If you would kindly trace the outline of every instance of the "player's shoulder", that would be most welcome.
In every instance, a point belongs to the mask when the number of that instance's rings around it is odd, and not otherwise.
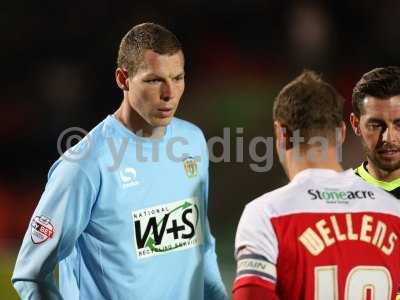
[[[296,176],[294,180],[291,181],[285,185],[274,190],[267,192],[256,198],[246,205],[251,209],[256,210],[261,208],[268,209],[272,211],[275,211],[274,207],[281,205],[285,205],[288,201],[293,203],[299,199],[299,194],[301,194],[305,188],[313,185],[313,179],[309,174],[305,175],[303,170],[301,176]],[[288,203],[289,207],[292,204]]]
[[[385,201],[392,202],[392,203],[400,208],[400,201],[394,196],[383,188],[374,184],[370,183],[366,181],[361,177],[358,174],[354,173],[354,169],[353,171],[354,177],[355,186],[366,189],[374,193],[375,196],[380,199],[384,199]]]
[[[261,212],[272,217],[298,213],[311,212],[323,212],[329,210],[335,210],[339,211],[346,210],[381,210],[382,212],[399,211],[400,207],[400,202],[394,197],[381,189],[367,183],[354,174],[353,170],[349,170],[341,172],[336,172],[332,170],[312,169],[308,169],[299,173],[291,182],[284,186],[273,191],[264,194],[249,203],[246,208],[248,211]],[[364,199],[372,201],[362,201]]]
[[[107,138],[111,137],[115,138],[113,128],[109,123],[107,118],[99,123],[93,128],[75,145],[66,150],[62,155],[65,160],[72,161],[84,164],[87,163],[96,162],[101,154],[107,147]]]
[[[62,153],[58,159],[54,162],[49,171],[48,177],[50,177],[56,169],[60,170],[61,168],[63,173],[68,173],[72,175],[79,173],[86,174],[88,177],[93,178],[95,174],[99,174],[99,162],[103,154],[106,153],[107,146],[106,142],[107,135],[110,136],[113,134],[108,123],[106,118],[100,122],[92,129],[77,143]]]
[[[196,125],[186,120],[181,119],[176,117],[174,117],[171,122],[171,125],[173,129],[175,135],[178,134],[183,134],[194,135],[198,137],[204,137],[204,135],[201,129]]]
[[[274,215],[279,214],[279,210],[276,206],[287,201],[284,201],[289,198],[293,193],[294,187],[289,183],[279,188],[269,192],[263,194],[251,201],[246,205],[245,210],[251,219],[251,215],[256,215],[260,214],[263,215],[268,215],[271,217]]]

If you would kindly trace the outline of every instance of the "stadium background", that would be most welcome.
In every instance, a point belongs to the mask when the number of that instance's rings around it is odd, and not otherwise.
[[[161,2],[101,1],[57,1],[6,1],[0,10],[1,38],[0,60],[2,65],[0,96],[1,105],[0,114],[1,163],[0,176],[0,299],[18,299],[9,282],[16,255],[31,214],[45,185],[47,170],[58,156],[56,144],[59,134],[66,128],[77,126],[89,130],[120,105],[121,94],[114,82],[115,59],[119,42],[124,33],[133,25],[145,21],[153,21],[164,25],[173,31],[183,43],[187,62],[186,90],[177,116],[198,124],[204,131],[207,137],[222,136],[224,127],[231,128],[231,162],[212,163],[210,170],[211,179],[209,217],[217,243],[219,262],[227,288],[231,287],[234,274],[233,243],[236,226],[244,205],[251,199],[288,182],[276,159],[270,172],[258,173],[250,170],[249,141],[256,136],[272,136],[271,112],[273,99],[281,87],[305,67],[315,69],[336,86],[346,99],[346,117],[351,109],[351,89],[362,74],[373,67],[395,64],[399,65],[400,35],[397,24],[400,17],[400,1],[394,1],[321,1],[320,5],[313,1],[271,1],[249,0],[245,1],[175,0]],[[363,156],[359,143],[350,131],[343,151],[344,167],[351,167],[361,162]],[[244,162],[234,162],[237,136],[244,136]],[[266,152],[261,143],[257,149],[259,156]],[[235,134],[238,127],[243,128],[243,134]],[[221,154],[221,147],[216,147],[216,154]]]

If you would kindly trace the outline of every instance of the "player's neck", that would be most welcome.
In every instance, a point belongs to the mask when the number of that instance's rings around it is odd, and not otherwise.
[[[368,164],[367,162],[366,168],[369,174],[375,178],[381,181],[389,182],[394,180],[400,178],[400,169],[399,169],[392,171],[387,171],[380,169],[372,162],[368,159],[367,160]]]
[[[297,174],[306,169],[314,168],[323,169],[328,169],[340,172],[343,171],[343,168],[337,160],[336,151],[335,147],[329,147],[326,151],[326,155],[321,151],[316,151],[311,153],[307,151],[303,151],[296,154],[294,150],[287,150],[287,158],[286,171],[290,181],[297,175]]]
[[[130,130],[137,135],[142,137],[154,139],[158,139],[162,138],[165,134],[166,128],[162,126],[157,127],[153,126],[145,121],[141,116],[126,103],[124,100],[121,105],[118,109],[113,115],[126,127]]]

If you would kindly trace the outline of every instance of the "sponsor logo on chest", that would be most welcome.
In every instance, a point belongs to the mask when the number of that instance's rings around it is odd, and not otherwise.
[[[166,254],[173,251],[179,251],[194,247],[202,244],[202,235],[199,204],[197,198],[190,198],[175,202],[134,211],[132,213],[135,234],[136,254],[138,259],[159,255]]]

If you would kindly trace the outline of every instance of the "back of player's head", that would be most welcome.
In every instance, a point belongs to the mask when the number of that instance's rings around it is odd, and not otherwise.
[[[134,75],[140,66],[142,60],[144,50],[151,50],[162,55],[166,54],[171,55],[182,49],[180,42],[174,34],[164,27],[153,23],[143,23],[133,27],[132,29],[128,31],[121,41],[118,54],[117,62],[117,66],[127,71],[129,76]]]
[[[376,68],[364,74],[360,80],[353,89],[352,100],[353,111],[355,115],[359,117],[363,112],[363,101],[367,96],[371,96],[380,99],[387,99],[394,96],[400,95],[400,67],[392,66],[388,66],[390,67]]]
[[[332,85],[322,80],[315,72],[306,70],[283,88],[275,99],[273,110],[273,115],[274,121],[278,121],[292,132],[298,130],[301,136],[307,140],[313,136],[320,136],[333,137],[335,133],[336,128],[340,127],[343,121],[343,98],[335,89]]]

